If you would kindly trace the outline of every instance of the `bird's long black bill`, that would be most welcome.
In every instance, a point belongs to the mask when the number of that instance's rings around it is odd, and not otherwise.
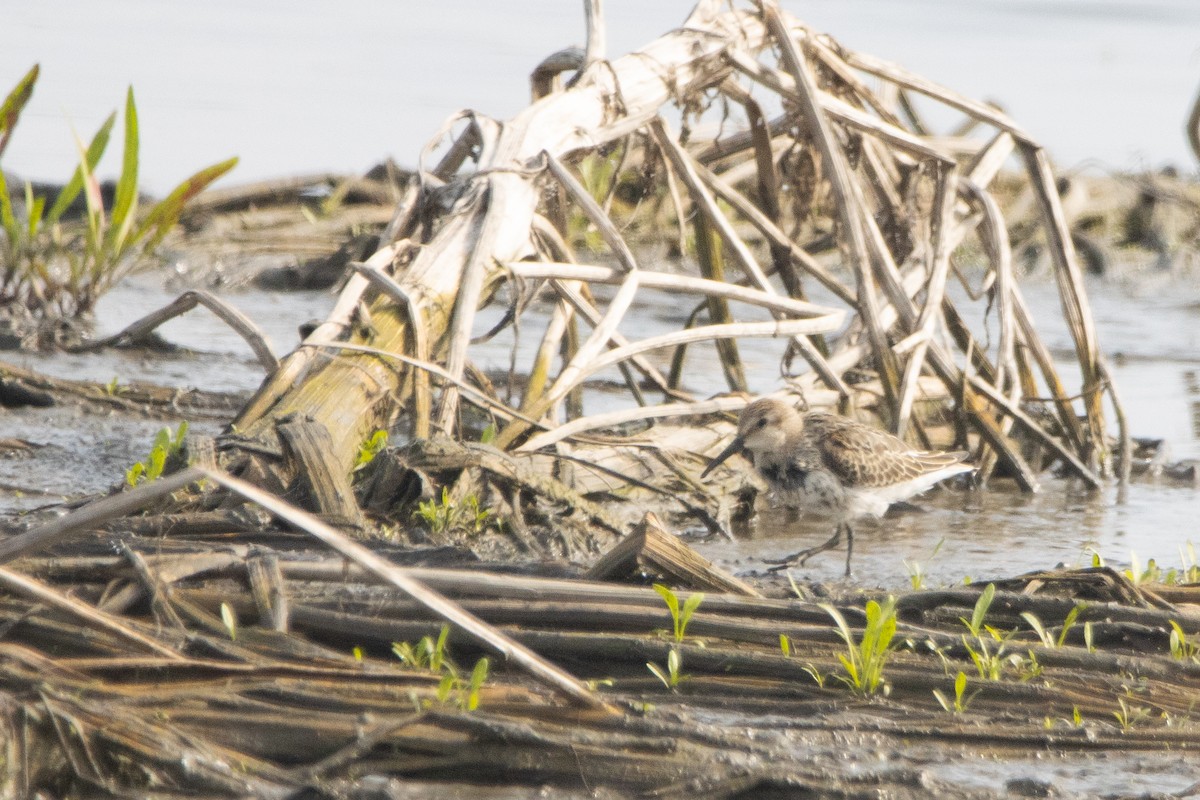
[[[711,471],[732,456],[740,452],[744,449],[745,443],[741,437],[735,437],[729,445],[710,462],[701,474],[701,479],[705,478]]]

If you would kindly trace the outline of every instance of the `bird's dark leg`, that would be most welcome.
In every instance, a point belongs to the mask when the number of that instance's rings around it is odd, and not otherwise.
[[[854,538],[853,529],[847,521],[840,526],[844,527],[847,535],[847,551],[845,571],[845,577],[850,577],[851,573],[851,558],[853,550]]]
[[[811,556],[836,548],[840,542],[843,524],[839,523],[833,536],[825,542],[817,546],[797,552],[780,559],[764,559],[765,563],[775,565],[767,569],[773,573],[794,565],[802,566]],[[847,524],[846,529],[850,530]],[[849,564],[849,554],[847,564]]]

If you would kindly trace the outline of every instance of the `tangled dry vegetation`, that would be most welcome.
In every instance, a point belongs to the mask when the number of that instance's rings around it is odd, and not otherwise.
[[[1005,114],[817,34],[768,3],[740,10],[704,1],[683,26],[630,56],[606,61],[594,36],[587,53],[559,53],[535,74],[536,103],[504,124],[470,112],[448,124],[442,150],[430,149],[371,255],[355,264],[334,312],[282,361],[258,351],[269,377],[217,440],[187,437],[193,467],[132,487],[0,542],[5,748],[0,781],[7,796],[409,796],[521,783],[592,796],[720,797],[819,794],[928,797],[940,780],[905,763],[847,766],[847,735],[872,755],[919,739],[974,754],[973,747],[1178,750],[1194,748],[1198,631],[1190,588],[1159,596],[1105,568],[865,604],[861,598],[773,599],[693,558],[650,517],[629,537],[629,508],[720,528],[722,492],[695,479],[750,393],[782,384],[804,402],[865,414],[918,443],[956,442],[973,448],[983,482],[999,474],[1031,490],[1051,464],[1094,486],[1128,467],[1119,403],[1092,325],[1077,257],[1045,152]],[[1078,375],[1061,377],[1027,310],[993,184],[1003,164],[1015,161],[1023,172],[1075,346]],[[514,380],[475,367],[476,339],[513,336]],[[918,117],[923,102],[960,112],[972,133],[949,140],[929,135]],[[682,257],[648,269],[635,243],[668,227]],[[670,565],[676,592],[599,580]],[[698,398],[697,371],[724,379],[729,395]],[[463,545],[508,565],[463,570]],[[778,343],[768,362],[743,357],[753,337]],[[406,433],[409,445],[379,449],[378,429]],[[651,319],[665,295],[684,324]],[[443,621],[451,624],[451,660],[434,641]],[[575,567],[608,550],[586,581]],[[600,245],[589,264],[575,250],[589,239]],[[417,543],[414,505],[429,524]],[[578,70],[567,88],[556,86],[560,70]],[[613,554],[623,536],[640,549]],[[429,537],[439,523],[460,537]],[[194,294],[182,306],[220,302]]]
[[[1004,113],[841,45],[773,8],[712,13],[702,6],[685,26],[631,55],[610,62],[576,53],[548,60],[534,80],[543,97],[507,123],[464,112],[432,144],[375,253],[357,265],[334,314],[286,358],[235,422],[249,439],[274,440],[277,422],[295,411],[329,432],[334,470],[348,470],[372,431],[398,425],[416,443],[396,472],[418,475],[424,488],[451,482],[453,498],[477,497],[504,511],[514,530],[545,527],[546,510],[529,501],[554,487],[552,500],[578,508],[594,498],[634,500],[712,527],[728,482],[706,487],[694,478],[704,457],[729,430],[714,414],[739,409],[747,394],[776,387],[780,370],[788,390],[811,406],[836,405],[847,413],[874,413],[880,423],[920,444],[956,442],[973,450],[982,484],[997,470],[1030,491],[1051,463],[1095,487],[1107,473],[1127,471],[1129,447],[1115,446],[1107,417],[1115,411],[1118,442],[1126,439],[1121,408],[1091,321],[1079,263],[1045,152]],[[1064,318],[1075,344],[1078,375],[1060,375],[1023,298],[1004,219],[989,187],[1009,162],[1019,164],[1058,284]],[[605,527],[588,512],[579,536],[523,537],[522,548],[575,557],[603,545]],[[665,269],[639,263],[637,236],[673,229],[681,258]],[[508,377],[478,370],[472,357],[479,341],[511,336],[514,362]],[[924,102],[960,113],[970,132],[948,141],[928,134],[917,109]],[[276,470],[278,461],[225,442],[225,463],[254,476]],[[694,390],[696,372],[722,377],[732,395],[705,399]],[[667,327],[647,323],[667,296],[684,321]],[[771,356],[748,361],[741,354],[755,337],[779,343]],[[553,72],[565,64],[582,69],[567,90],[553,91]],[[486,430],[487,447],[426,445],[432,434],[470,443]],[[387,486],[372,487],[372,511],[387,514]],[[625,390],[616,401],[596,389],[608,377]],[[596,243],[592,263],[581,263],[573,244]],[[399,486],[393,494],[399,508],[413,495]],[[513,475],[549,476],[537,487]]]

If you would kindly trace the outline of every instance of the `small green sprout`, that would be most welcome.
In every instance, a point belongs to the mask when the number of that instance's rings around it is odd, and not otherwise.
[[[1118,697],[1119,710],[1112,712],[1123,732],[1128,732],[1134,727],[1149,718],[1151,713],[1148,708],[1141,706],[1131,706],[1124,697]]]
[[[668,652],[667,667],[665,671],[660,667],[652,662],[647,662],[647,667],[668,689],[675,690],[679,685],[690,677],[682,672],[682,657],[678,648],[673,646]]]
[[[1174,659],[1184,661],[1196,661],[1200,648],[1194,641],[1190,639],[1180,625],[1175,620],[1170,620],[1169,623],[1172,629],[1170,636],[1170,653]]]
[[[668,688],[674,690],[687,676],[682,673],[682,656],[680,648],[685,639],[687,628],[695,612],[706,596],[701,592],[692,592],[681,606],[679,598],[669,587],[662,584],[654,584],[653,588],[663,598],[672,619],[674,644],[668,652],[667,667],[665,671],[659,666],[651,662],[646,664],[648,668]]]
[[[843,615],[835,607],[826,604],[821,606],[835,621],[839,635],[846,645],[847,653],[838,655],[846,674],[835,676],[859,696],[866,697],[881,691],[886,695],[891,688],[884,678],[883,671],[890,654],[897,624],[895,597],[889,597],[882,606],[875,600],[868,601],[865,608],[866,623],[860,640],[856,642],[854,635]]]
[[[151,482],[161,477],[170,459],[180,456],[183,451],[185,439],[189,429],[189,424],[185,419],[179,425],[174,435],[165,427],[159,430],[155,436],[146,462],[137,462],[126,471],[126,483],[132,487],[144,481]]]
[[[673,626],[673,635],[676,643],[681,644],[684,640],[687,628],[695,612],[706,596],[701,592],[695,592],[691,593],[681,607],[678,596],[668,587],[662,584],[654,584],[653,588],[663,599],[671,615]]]
[[[1022,612],[1020,616],[1038,636],[1044,646],[1050,648],[1060,648],[1064,645],[1067,635],[1075,623],[1080,612],[1086,606],[1077,603],[1068,613],[1064,619],[1061,629],[1056,637],[1047,629],[1043,625],[1039,618],[1031,612]]]
[[[480,658],[476,663],[469,678],[464,680],[459,669],[449,657],[447,651],[447,642],[450,630],[450,625],[443,625],[436,640],[426,635],[414,645],[406,642],[395,642],[392,647],[393,653],[411,668],[442,676],[434,693],[436,701],[444,705],[453,705],[463,711],[474,711],[479,705],[480,691],[488,675],[490,663],[486,657]],[[414,697],[414,703],[419,709],[422,703]]]
[[[376,429],[359,447],[354,466],[352,471],[360,471],[373,461],[380,452],[386,448],[388,441],[388,434],[386,430]]]
[[[433,535],[440,535],[460,529],[476,536],[485,530],[492,516],[491,511],[481,507],[478,498],[472,494],[468,495],[460,502],[454,500],[450,495],[450,487],[443,487],[439,501],[435,499],[420,502],[414,516],[422,520]]]
[[[958,716],[965,712],[974,696],[978,694],[979,690],[966,694],[967,678],[965,672],[959,670],[954,682],[955,695],[952,701],[939,690],[933,690],[933,694],[943,709]]]

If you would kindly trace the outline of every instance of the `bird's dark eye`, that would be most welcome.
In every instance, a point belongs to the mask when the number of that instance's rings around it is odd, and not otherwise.
[[[758,422],[756,427],[760,429],[765,427],[767,423],[767,419],[763,418],[758,421]]]

